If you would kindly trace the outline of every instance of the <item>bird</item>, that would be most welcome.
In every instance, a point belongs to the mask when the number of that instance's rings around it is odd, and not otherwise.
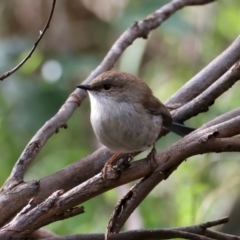
[[[152,146],[155,151],[155,143],[164,129],[171,131],[183,137],[196,129],[190,128],[179,122],[174,122],[168,109],[159,99],[154,96],[152,91],[148,85],[139,78],[129,73],[114,70],[110,70],[102,73],[92,80],[91,84],[80,84],[75,87],[86,90],[89,94],[91,107],[90,121],[94,132],[99,141],[104,145],[116,153],[106,162],[102,172],[105,177],[107,169],[121,152],[130,154],[144,151]]]

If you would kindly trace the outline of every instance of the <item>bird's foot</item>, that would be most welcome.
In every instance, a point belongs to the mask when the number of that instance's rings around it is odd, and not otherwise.
[[[131,154],[126,154],[118,160],[116,164],[114,165],[111,164],[112,160],[109,164],[109,162],[111,159],[108,161],[107,161],[102,170],[102,175],[104,180],[116,179],[120,177],[121,173],[126,169],[130,167],[130,162],[133,158],[133,155]],[[113,157],[115,155],[114,153]],[[114,160],[116,158],[115,156]]]
[[[154,144],[152,149],[151,151],[147,156],[147,160],[150,166],[151,170],[152,173],[158,164],[156,158],[157,150],[156,152],[155,144]]]

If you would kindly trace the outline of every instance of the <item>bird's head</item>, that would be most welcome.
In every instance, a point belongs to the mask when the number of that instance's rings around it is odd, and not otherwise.
[[[140,79],[135,76],[128,73],[113,70],[102,73],[98,76],[88,85],[83,84],[76,86],[89,92],[90,98],[94,97],[95,98],[100,101],[101,98],[107,99],[111,99],[112,101],[121,102],[141,102],[146,95],[152,94],[151,89]]]

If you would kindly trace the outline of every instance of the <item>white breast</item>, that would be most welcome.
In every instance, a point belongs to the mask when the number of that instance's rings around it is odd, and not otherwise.
[[[95,134],[102,144],[115,151],[119,151],[125,153],[138,151],[142,151],[146,149],[152,145],[156,140],[159,134],[161,128],[162,122],[162,116],[154,116],[147,113],[145,109],[143,109],[141,105],[135,105],[135,108],[130,104],[126,102],[116,102],[110,98],[106,99],[106,97],[100,95],[96,96],[90,92],[89,93],[91,104],[91,123]]]

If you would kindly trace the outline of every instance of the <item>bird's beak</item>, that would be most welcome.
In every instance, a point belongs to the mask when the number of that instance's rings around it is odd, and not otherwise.
[[[76,88],[80,88],[86,90],[93,90],[92,86],[83,84],[79,84],[81,85],[77,85]]]

